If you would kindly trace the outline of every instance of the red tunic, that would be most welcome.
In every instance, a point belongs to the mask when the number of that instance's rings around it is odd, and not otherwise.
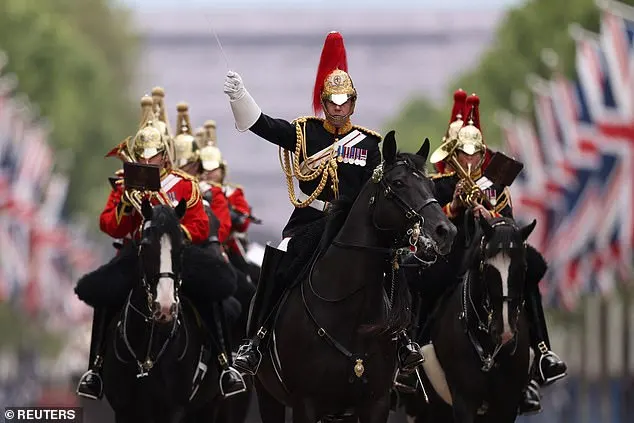
[[[229,203],[222,189],[222,186],[218,184],[210,184],[203,181],[200,185],[203,194],[209,190],[211,191],[212,198],[212,202],[210,205],[212,211],[220,223],[218,230],[218,239],[221,244],[224,244],[227,240],[231,231],[231,219],[229,211]]]
[[[182,198],[187,199],[187,210],[181,221],[181,226],[189,239],[195,244],[205,242],[209,235],[209,227],[208,218],[204,210],[201,196],[196,180],[187,174],[178,170],[173,170],[164,175],[161,180],[162,189],[172,202],[175,207]],[[111,191],[106,205],[100,216],[100,229],[107,234],[115,238],[138,237],[138,233],[142,220],[141,216],[123,197],[123,179],[119,178],[115,183],[115,188]],[[154,205],[158,204],[158,200],[152,199]]]
[[[234,210],[247,216],[251,214],[251,208],[246,199],[242,188],[228,185],[225,185],[224,191],[229,203]],[[250,219],[244,219],[243,223],[233,226],[231,230],[238,232],[246,232],[248,228],[250,223]]]
[[[251,215],[251,208],[246,200],[242,188],[230,185],[225,185],[224,188],[225,195],[226,195],[230,206],[236,211],[245,215]],[[240,223],[232,224],[231,231],[233,233],[243,233],[247,231],[250,223],[250,219],[245,219]],[[238,241],[232,236],[227,242],[227,246],[236,254],[242,254],[242,251],[237,244]]]

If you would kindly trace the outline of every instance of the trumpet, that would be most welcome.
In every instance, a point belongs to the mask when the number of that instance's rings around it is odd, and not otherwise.
[[[124,198],[141,214],[141,205],[144,198],[150,200],[153,198],[157,199],[161,204],[172,206],[167,195],[162,190],[158,191],[146,190],[134,188],[124,188]],[[106,157],[117,157],[123,162],[136,163],[133,157],[128,148],[128,139],[123,141],[107,154]]]
[[[452,154],[449,160],[452,167],[455,169],[459,176],[464,188],[463,193],[461,193],[459,197],[463,204],[473,207],[477,205],[482,205],[489,210],[493,209],[493,207],[485,194],[475,182],[471,179],[471,164],[466,171],[460,164],[454,154]]]

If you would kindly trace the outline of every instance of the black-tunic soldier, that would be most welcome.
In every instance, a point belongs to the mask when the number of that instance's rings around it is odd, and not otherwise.
[[[454,95],[454,108],[450,125],[443,143],[430,157],[432,163],[442,163],[444,172],[434,176],[437,198],[446,214],[459,230],[457,239],[461,239],[460,233],[464,231],[464,211],[470,207],[476,217],[480,215],[488,219],[502,216],[513,218],[512,202],[509,189],[495,184],[479,184],[482,174],[488,163],[487,147],[481,134],[479,112],[479,98],[474,94],[468,97],[464,91],[458,90]],[[547,268],[546,262],[540,253],[528,244],[527,248],[526,301],[525,306],[530,325],[531,345],[535,354],[535,366],[520,409],[520,413],[533,413],[541,410],[539,387],[550,384],[566,376],[567,366],[557,355],[550,350],[550,342],[538,285]],[[430,311],[435,298],[444,291],[443,286],[448,284],[438,281],[431,290],[431,300],[426,301],[424,313]],[[455,271],[458,267],[450,259],[446,269],[432,271],[437,274],[454,271],[452,281],[458,281]],[[454,241],[454,248],[462,248],[464,243]],[[461,112],[461,104],[466,104]],[[473,188],[473,184],[477,185],[478,189]]]
[[[223,91],[229,96],[237,130],[242,131],[248,130],[280,147],[290,200],[295,208],[282,233],[283,239],[277,248],[266,246],[257,292],[253,302],[248,334],[252,339],[240,348],[234,365],[245,373],[253,374],[257,372],[261,358],[258,346],[268,331],[267,318],[280,294],[280,287],[274,288],[276,271],[286,251],[295,254],[291,238],[296,237],[313,224],[323,219],[330,202],[337,198],[354,199],[371,176],[374,168],[380,164],[381,158],[379,147],[381,137],[378,133],[352,124],[350,118],[354,111],[357,93],[352,80],[347,72],[346,52],[341,34],[332,31],[327,37],[323,48],[314,88],[313,105],[316,116],[323,110],[325,119],[314,116],[298,118],[291,122],[270,117],[263,113],[245,87],[239,74],[229,71],[226,77]],[[403,335],[401,339],[400,358],[405,371],[411,371],[423,361],[417,348]],[[294,191],[293,177],[298,180],[299,192]],[[304,246],[301,250],[314,250],[316,245],[309,249]]]

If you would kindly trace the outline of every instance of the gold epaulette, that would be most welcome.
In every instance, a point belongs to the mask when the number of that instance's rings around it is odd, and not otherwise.
[[[319,117],[313,116],[303,116],[295,119],[290,123],[295,124],[300,124],[305,122],[309,120],[315,120],[323,122],[325,120],[324,119]]]
[[[200,191],[198,178],[195,177],[186,172],[179,169],[172,169],[170,172],[182,178],[183,179],[191,182],[192,192],[190,197],[187,202],[187,208],[191,207],[202,198]]]
[[[118,169],[120,170],[115,171],[115,176],[119,177],[123,177],[124,175],[124,170],[122,169]]]
[[[226,183],[225,185],[232,188],[236,189],[240,189],[244,191],[244,190],[243,186],[238,184],[232,183]]]
[[[367,135],[377,137],[380,143],[382,141],[382,137],[379,133],[374,131],[367,128],[356,125],[352,125],[352,128],[358,130],[363,133]]]
[[[439,173],[439,172],[429,175],[429,178],[433,180],[451,176],[455,175],[455,172],[453,171],[449,171],[451,172]]]
[[[172,169],[171,172],[186,180],[194,181],[198,182],[198,178],[194,176],[193,176],[186,172],[179,169]]]

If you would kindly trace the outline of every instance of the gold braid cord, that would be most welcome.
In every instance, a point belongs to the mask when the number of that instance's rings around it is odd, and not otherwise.
[[[332,181],[332,188],[336,198],[338,198],[338,182],[337,169],[338,165],[335,156],[335,143],[331,146],[328,158],[322,161],[314,171],[310,171],[303,173],[300,166],[300,157],[307,161],[306,149],[305,128],[308,118],[298,118],[295,123],[297,139],[296,148],[294,154],[280,147],[279,151],[280,157],[280,163],[287,180],[287,187],[290,201],[296,208],[303,208],[309,206],[323,191],[327,184],[329,175]],[[311,181],[321,177],[319,184],[313,193],[304,202],[297,200],[293,181],[293,176],[299,181]]]

